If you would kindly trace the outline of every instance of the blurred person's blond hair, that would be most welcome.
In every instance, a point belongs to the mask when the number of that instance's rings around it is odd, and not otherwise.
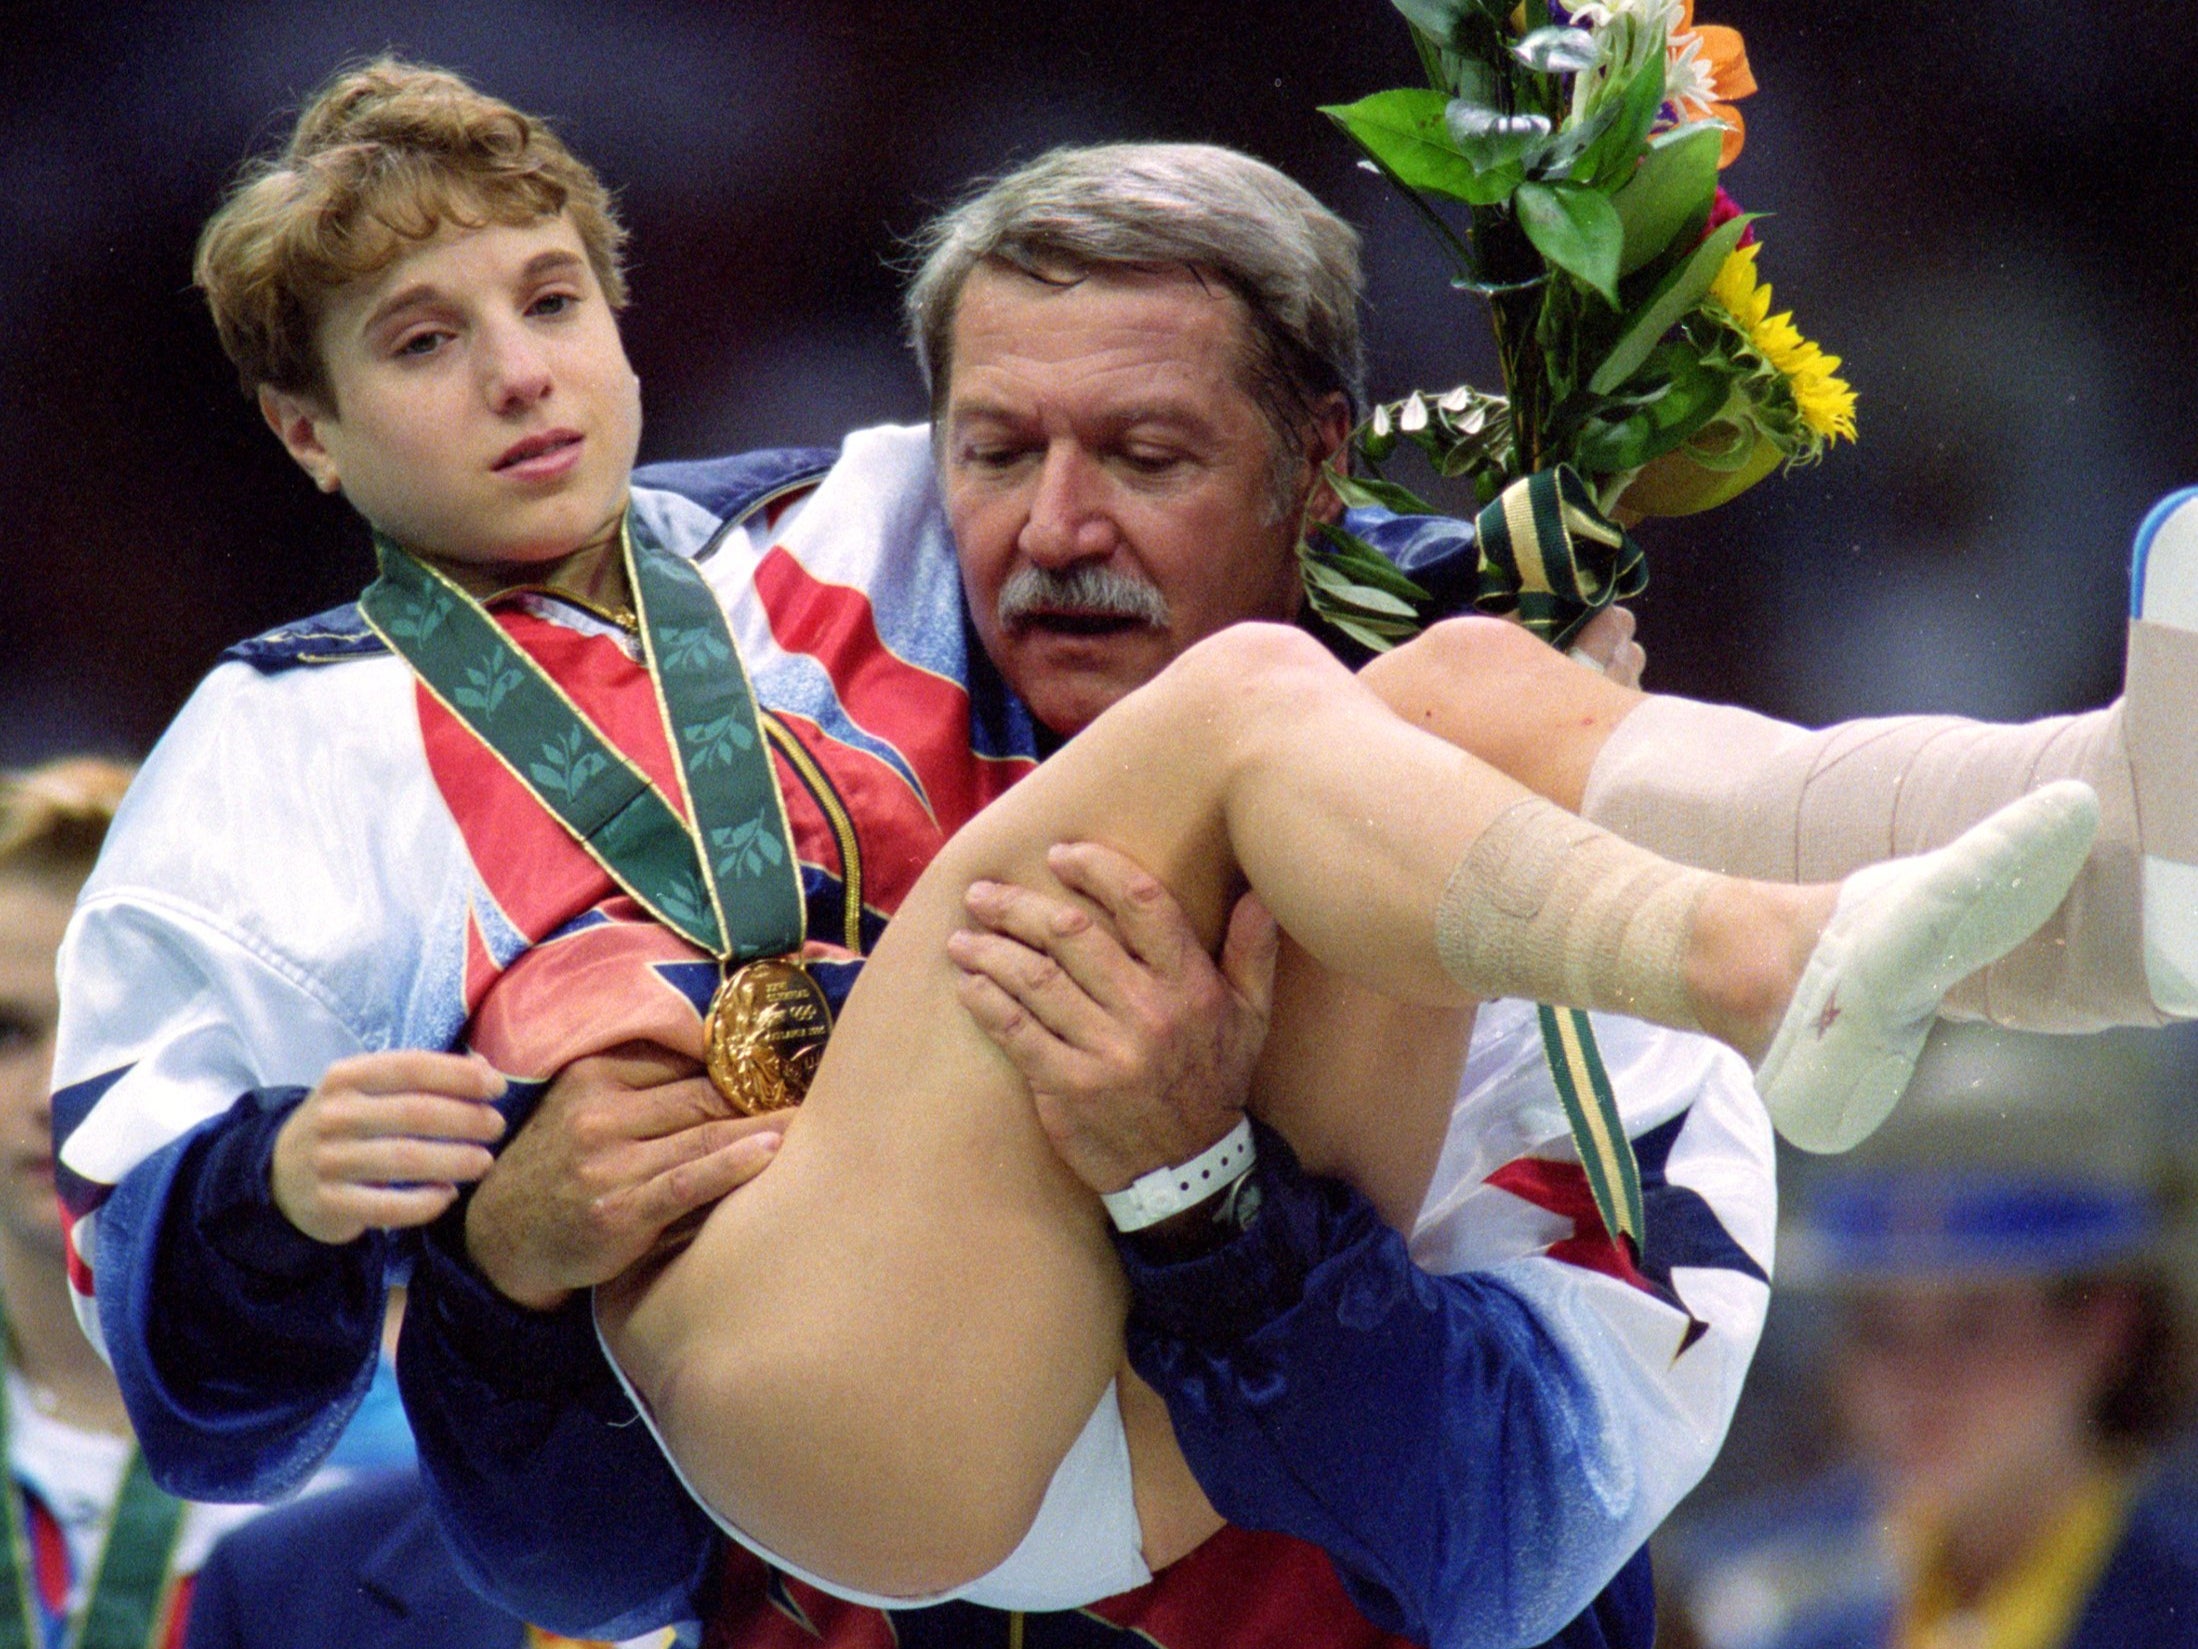
[[[70,756],[25,769],[0,770],[0,875],[31,875],[62,884],[79,884],[91,869],[134,772],[130,764],[102,757]]]

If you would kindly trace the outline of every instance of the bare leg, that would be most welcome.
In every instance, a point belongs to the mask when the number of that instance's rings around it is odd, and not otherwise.
[[[745,1529],[799,1563],[866,1589],[911,1596],[960,1582],[995,1565],[1023,1533],[1050,1474],[1119,1360],[1120,1284],[1092,1201],[1057,1164],[1010,1069],[963,1015],[943,948],[969,882],[982,876],[1053,888],[1043,849],[1056,839],[1105,839],[1159,875],[1212,942],[1245,869],[1299,943],[1391,998],[1458,1006],[1467,1000],[1436,954],[1435,913],[1452,870],[1485,825],[1525,793],[1469,757],[1411,729],[1298,633],[1246,626],[1195,649],[954,838],[905,904],[859,986],[818,1081],[771,1171],[724,1207],[613,1329],[617,1350],[701,1490]]]
[[[909,896],[857,989],[815,1087],[770,1172],[715,1211],[690,1249],[644,1285],[602,1301],[613,1346],[697,1488],[737,1524],[799,1565],[868,1591],[915,1596],[957,1585],[997,1565],[1025,1532],[1052,1473],[1120,1359],[1121,1286],[1093,1202],[1058,1164],[1012,1071],[962,1013],[944,947],[970,882],[983,876],[1056,890],[1043,851],[1064,838],[1106,841],[1160,876],[1210,945],[1245,877],[1296,941],[1326,966],[1393,1000],[1459,1008],[1469,999],[1440,950],[1438,915],[1469,857],[1527,796],[1515,782],[1407,724],[1297,631],[1242,625],[1193,649],[954,838]],[[1702,1021],[1753,1052],[1766,1043],[1834,893],[1719,881],[1703,893],[1683,957],[1627,955],[1623,934],[1575,1000],[1592,1007],[1623,998],[1644,971],[1685,972]],[[1540,978],[1475,984],[1536,995]],[[1595,833],[1596,850],[1654,862]]]

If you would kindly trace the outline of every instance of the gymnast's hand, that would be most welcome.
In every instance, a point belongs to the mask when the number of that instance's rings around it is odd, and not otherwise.
[[[1605,675],[1615,685],[1638,690],[1645,667],[1645,651],[1635,639],[1636,621],[1631,609],[1621,606],[1609,606],[1596,613],[1573,637],[1569,652],[1574,658]]]
[[[459,1186],[479,1179],[491,1165],[488,1144],[502,1135],[503,1119],[490,1103],[504,1091],[504,1079],[479,1058],[416,1050],[364,1054],[336,1062],[277,1132],[270,1165],[270,1189],[277,1208],[298,1231],[328,1245],[346,1244],[372,1228],[411,1227],[431,1222],[456,1198]]]
[[[682,1245],[711,1206],[765,1169],[781,1143],[782,1116],[735,1117],[692,1060],[647,1042],[634,1042],[577,1060],[557,1075],[533,1113],[487,1173],[466,1212],[466,1243],[471,1260],[505,1297],[536,1310],[554,1309],[573,1291],[607,1281],[666,1245]]]
[[[1241,1116],[1268,1025],[1278,938],[1274,921],[1257,899],[1246,895],[1233,911],[1218,967],[1165,887],[1127,857],[1093,843],[1052,848],[1048,864],[1066,887],[1089,904],[1004,884],[979,882],[969,890],[967,906],[979,929],[950,935],[948,953],[960,970],[960,1000],[1030,1086],[1041,1124],[1069,1168],[1096,1192],[1116,1192],[1147,1172],[1187,1160],[1217,1141]]]

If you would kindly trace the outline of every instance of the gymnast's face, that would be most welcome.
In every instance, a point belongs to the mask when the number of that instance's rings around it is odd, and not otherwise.
[[[262,410],[291,453],[324,490],[340,490],[363,515],[399,542],[432,559],[504,578],[539,576],[543,567],[610,537],[621,517],[640,430],[639,384],[625,356],[615,318],[569,215],[519,225],[445,226],[379,271],[336,290],[324,303],[316,334],[331,392],[329,403],[263,389]]]
[[[1318,469],[1317,452],[1341,443],[1349,424],[1341,396],[1304,454],[1278,467],[1274,433],[1245,384],[1246,320],[1236,295],[1188,270],[1110,271],[1056,284],[988,263],[966,280],[954,320],[948,396],[939,434],[942,483],[974,622],[985,648],[1042,724],[1072,734],[1194,642],[1235,621],[1292,619],[1301,600],[1293,547]],[[1278,491],[1278,472],[1291,477],[1286,498]],[[1318,509],[1337,507],[1324,488]]]

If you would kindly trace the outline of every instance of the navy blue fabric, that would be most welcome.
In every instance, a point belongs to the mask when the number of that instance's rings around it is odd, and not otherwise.
[[[524,1649],[525,1626],[468,1591],[442,1544],[414,1473],[383,1473],[268,1513],[222,1538],[198,1575],[183,1649]]]
[[[1542,1649],[1652,1649],[1656,1623],[1654,1584],[1649,1549],[1644,1546],[1622,1567],[1618,1575],[1587,1609]]]
[[[1550,1618],[1585,1493],[1581,1468],[1600,1424],[1593,1395],[1517,1294],[1487,1276],[1425,1274],[1363,1196],[1339,1182],[1307,1178],[1279,1134],[1258,1128],[1259,1215],[1241,1236],[1213,1255],[1156,1265],[1125,1241],[1116,1244],[1133,1291],[1127,1338],[1131,1363],[1165,1397],[1184,1456],[1218,1511],[1235,1525],[1292,1534],[1328,1550],[1355,1602],[1384,1629],[1447,1649],[1501,1649],[1550,1636],[1566,1617]]]
[[[436,1223],[416,1263],[399,1352],[399,1376],[431,1499],[461,1570],[475,1589],[538,1623],[568,1635],[616,1640],[691,1616],[716,1559],[719,1536],[673,1474],[600,1353],[584,1294],[556,1312],[534,1313],[505,1300],[463,1257],[462,1214]]]
[[[735,519],[775,494],[822,477],[840,457],[836,447],[791,447],[759,450],[703,460],[662,462],[639,467],[633,475],[635,485],[679,493],[723,520]]]
[[[99,1307],[103,1333],[149,1468],[160,1485],[180,1497],[209,1501],[270,1500],[296,1489],[326,1456],[375,1376],[391,1239],[377,1232],[342,1247],[325,1246],[297,1232],[274,1205],[267,1175],[274,1136],[305,1090],[289,1088],[246,1093],[224,1114],[184,1135],[134,1168],[99,1209]]]
[[[2133,1505],[2127,1526],[2085,1606],[2066,1649],[2198,1649],[2198,1484],[2186,1462],[2158,1475]]]
[[[229,647],[221,654],[221,662],[241,661],[268,675],[299,667],[382,653],[387,649],[367,625],[355,602],[286,624]]]

